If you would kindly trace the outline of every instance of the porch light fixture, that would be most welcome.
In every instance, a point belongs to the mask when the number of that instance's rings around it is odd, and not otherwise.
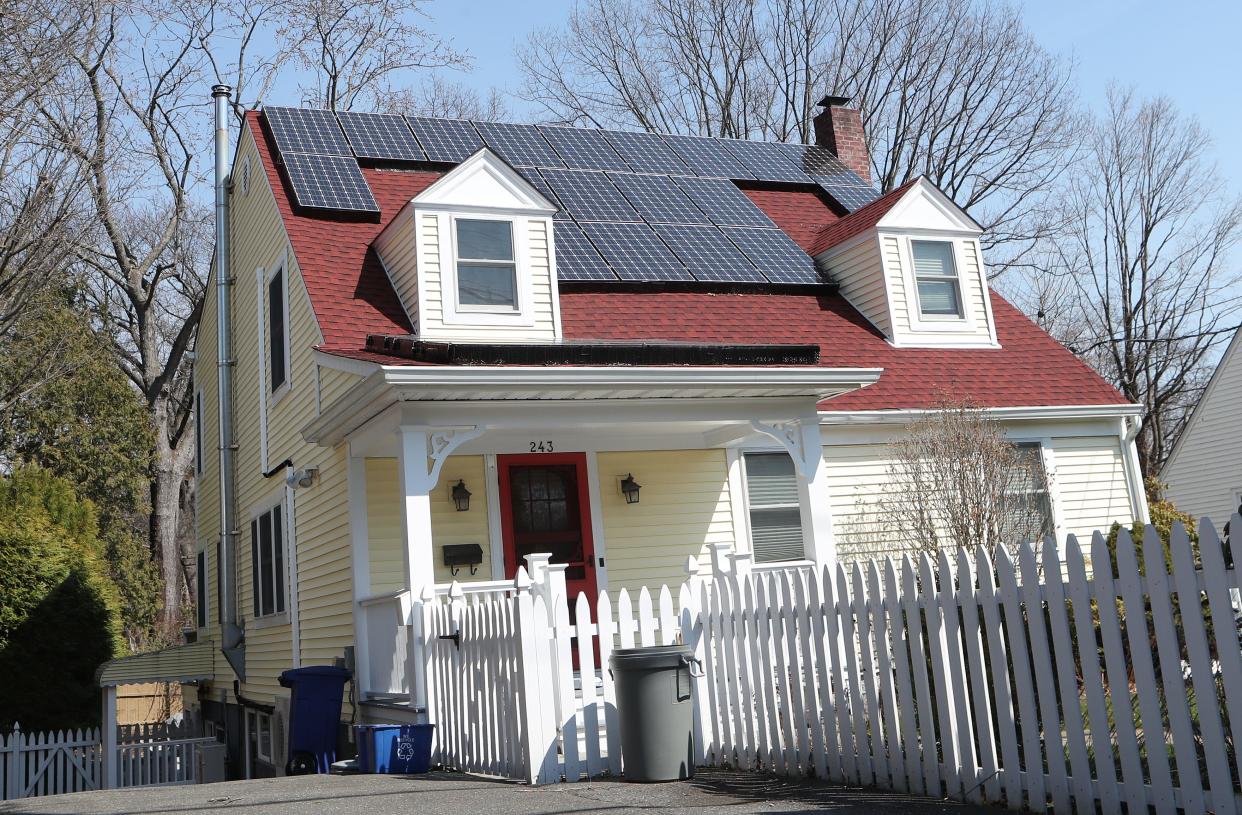
[[[462,512],[469,510],[471,493],[464,484],[464,480],[460,480],[452,488],[451,493],[451,497],[457,511]]]
[[[639,502],[641,485],[636,482],[630,472],[620,483],[620,489],[625,498],[626,504],[635,504]]]

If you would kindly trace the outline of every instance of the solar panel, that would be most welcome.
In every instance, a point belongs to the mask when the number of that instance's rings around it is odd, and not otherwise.
[[[629,171],[630,167],[616,152],[604,137],[601,130],[564,127],[538,127],[539,131],[555,149],[568,167],[581,169]]]
[[[821,184],[822,188],[837,202],[851,212],[855,211],[877,199],[880,195],[870,187],[862,187],[849,185]]]
[[[708,216],[712,223],[723,226],[739,226],[772,227],[776,226],[769,217],[729,180],[681,177],[674,180]]]
[[[689,174],[693,172],[665,142],[660,135],[644,132],[602,131],[606,139],[632,169],[641,173],[658,173]]]
[[[351,150],[332,111],[282,107],[264,107],[264,113],[280,153],[300,153],[324,155],[353,156]]]
[[[293,190],[296,201],[302,207],[321,209],[378,212],[378,207],[355,159],[351,156],[330,156],[295,153],[287,153],[282,156]]]
[[[811,178],[796,165],[779,143],[775,143],[739,140],[720,140],[723,145],[760,180],[805,183],[811,183]]]
[[[617,186],[647,223],[700,224],[710,224],[710,220],[678,186],[668,176],[642,175],[627,173],[609,173],[609,177]]]
[[[557,272],[557,277],[561,280],[617,280],[616,276],[584,234],[579,226],[569,221],[563,221],[553,226]]]
[[[436,162],[459,163],[484,146],[482,140],[470,122],[456,119],[436,119],[406,116],[406,121],[427,155],[428,160]]]
[[[765,283],[766,279],[726,237],[714,226],[665,225],[654,226],[656,232],[699,281]]]
[[[610,221],[637,222],[643,220],[603,172],[546,168],[539,170],[569,216],[578,221]]]
[[[650,227],[644,224],[610,223],[588,223],[582,225],[583,231],[621,280],[634,281],[694,281],[693,277]]]
[[[748,180],[756,177],[740,161],[724,148],[717,139],[668,134],[663,136],[665,143],[699,176],[713,178],[744,179]]]
[[[364,159],[426,161],[426,154],[421,148],[401,116],[390,114],[376,114],[342,111],[337,114],[342,128],[356,156]]]
[[[835,184],[871,187],[868,183],[850,169],[835,155],[825,148],[817,146],[798,143],[783,143],[779,145],[790,159],[807,175],[823,185]]]
[[[511,165],[531,167],[563,167],[564,163],[535,127],[530,125],[490,122],[475,122],[475,126],[489,148]]]
[[[725,227],[721,229],[763,274],[770,282],[790,284],[815,284],[823,282],[812,258],[787,235],[779,229],[766,229]]]
[[[551,203],[558,208],[553,217],[557,220],[570,220],[558,198],[540,174],[539,170],[535,168],[521,168],[516,171],[534,187]]]

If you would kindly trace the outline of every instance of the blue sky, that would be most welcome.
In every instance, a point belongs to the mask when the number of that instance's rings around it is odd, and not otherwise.
[[[1022,4],[1030,28],[1049,49],[1074,56],[1079,64],[1078,78],[1084,101],[1091,107],[1101,106],[1110,80],[1132,85],[1143,95],[1169,95],[1182,111],[1197,116],[1215,139],[1215,156],[1234,194],[1242,193],[1242,148],[1237,135],[1242,128],[1242,50],[1236,35],[1242,28],[1242,3],[1237,0],[1185,0],[1173,4],[1148,0],[1103,2],[1096,0],[1028,0]],[[540,0],[535,4],[503,0],[439,0],[428,5],[433,29],[451,38],[456,46],[474,55],[475,69],[464,80],[480,88],[516,88],[520,80],[514,50],[533,28],[560,24],[567,16],[573,0]],[[516,118],[524,112],[520,102],[510,105]]]

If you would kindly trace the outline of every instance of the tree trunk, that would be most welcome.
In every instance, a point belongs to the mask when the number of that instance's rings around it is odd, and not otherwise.
[[[160,630],[170,643],[180,635],[182,602],[187,598],[180,534],[180,508],[182,496],[182,485],[188,473],[189,434],[183,434],[176,448],[171,445],[168,435],[170,405],[166,399],[160,399],[151,407],[155,433],[155,452],[151,490],[150,542],[153,555],[159,563],[162,583],[162,606],[160,618]]]

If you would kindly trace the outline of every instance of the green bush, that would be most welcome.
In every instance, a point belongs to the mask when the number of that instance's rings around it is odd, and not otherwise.
[[[19,722],[26,731],[84,727],[100,722],[100,693],[94,678],[99,665],[123,651],[115,590],[107,576],[102,542],[98,538],[97,513],[91,501],[80,499],[70,483],[36,467],[20,467],[0,482],[0,730]]]

